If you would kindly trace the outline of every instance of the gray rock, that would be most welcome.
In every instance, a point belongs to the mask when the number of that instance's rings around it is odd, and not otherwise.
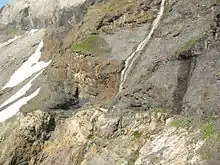
[[[0,164],[27,164],[31,157],[31,155],[34,155],[41,150],[41,146],[43,145],[45,141],[49,139],[50,135],[50,132],[54,130],[55,128],[55,122],[54,118],[50,115],[41,111],[37,111],[32,113],[31,113],[26,116],[21,115],[12,119],[12,120],[0,125],[0,127],[1,131],[0,136],[2,139],[0,143],[0,155],[1,159],[0,160]]]
[[[0,164],[8,165],[12,164],[67,165],[72,164],[91,165],[95,164],[118,165],[147,165],[160,164],[164,165],[195,164],[207,165],[211,162],[219,165],[219,131],[218,127],[220,87],[219,83],[220,71],[219,55],[220,35],[219,23],[220,15],[218,2],[210,0],[187,0],[183,1],[173,0],[167,1],[163,18],[148,44],[135,63],[129,75],[122,92],[117,95],[120,74],[123,62],[132,52],[140,41],[148,34],[152,19],[141,23],[137,21],[144,14],[150,14],[153,19],[161,1],[146,0],[130,1],[120,1],[110,0],[106,3],[95,4],[89,8],[89,14],[94,14],[92,21],[83,20],[87,8],[92,4],[100,1],[93,0],[37,1],[12,0],[0,12],[1,41],[7,40],[11,36],[5,33],[9,29],[19,28],[24,29],[53,26],[54,30],[48,28],[45,39],[43,29],[31,36],[24,35],[13,43],[0,49],[0,88],[6,83],[9,77],[33,52],[38,42],[43,38],[46,42],[41,60],[54,60],[51,64],[34,83],[28,94],[41,86],[41,93],[22,108],[23,114],[19,113],[5,122],[0,124]],[[98,57],[93,54],[73,53],[71,46],[77,41],[92,34],[98,34],[105,39],[112,48],[111,57]],[[0,92],[0,102],[5,101],[22,86],[24,82],[18,86]],[[136,23],[121,24],[128,15]],[[111,29],[113,33],[107,33],[102,26],[107,27],[116,27]],[[85,98],[89,103],[81,105],[80,98]],[[83,22],[69,31],[72,25],[79,21]],[[105,103],[108,107],[103,109]],[[51,113],[43,112],[45,110]]]
[[[99,0],[68,0],[64,1],[58,0],[60,1],[47,0],[47,2],[43,1],[34,1],[30,0],[26,1],[20,0],[19,1],[15,0],[10,0],[6,6],[2,9],[0,17],[1,26],[4,27],[10,27],[26,29],[37,28],[41,28],[50,26],[54,25],[59,26],[66,25],[64,26],[69,26],[78,21],[81,20],[84,13],[84,9],[86,9],[89,5],[101,1]]]

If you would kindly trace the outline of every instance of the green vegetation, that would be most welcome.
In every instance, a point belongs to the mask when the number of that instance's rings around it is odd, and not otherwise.
[[[203,140],[208,139],[212,139],[212,140],[220,142],[220,131],[218,127],[219,126],[220,126],[216,120],[212,119],[207,119],[205,120],[199,119],[195,117],[188,118],[184,117],[181,117],[177,118],[170,123],[170,126],[173,127],[181,128],[185,129],[189,131],[190,129],[192,130],[196,130],[194,129],[200,130],[200,136],[199,138]]]
[[[133,0],[130,1],[126,0],[116,1],[118,0],[109,0],[104,6],[102,12],[106,13],[106,15],[110,16],[117,15],[119,12],[127,15],[124,15],[123,19],[113,20],[119,25],[129,23],[139,23],[137,24],[145,23],[153,19],[153,13],[152,13],[148,11],[134,11],[138,9],[139,3]],[[132,12],[128,12],[128,11],[132,10]],[[118,21],[120,22],[117,22]]]
[[[116,21],[114,17],[115,16],[120,12],[121,14],[121,16],[117,16],[117,19],[119,19],[122,15],[128,11],[133,7],[137,6],[137,2],[136,1],[120,0],[121,1],[115,0],[108,0],[107,2],[94,5],[89,8],[87,13],[85,16],[83,26],[82,25],[81,29],[90,29],[94,28],[94,29],[98,30],[102,27],[111,26],[112,29],[112,24]],[[110,22],[109,23],[109,18],[112,21]],[[83,31],[87,33],[88,30]]]
[[[158,108],[154,108],[150,111],[157,113],[168,113],[169,111],[170,110],[164,107],[156,107]]]
[[[195,126],[195,125],[194,121],[189,118],[181,118],[177,119],[171,122],[170,125],[170,126],[179,128],[183,128],[188,130],[188,129],[196,127]]]
[[[213,123],[206,123],[208,124],[204,124],[201,128],[201,138],[204,140],[208,138],[215,133],[215,127]]]
[[[108,44],[105,40],[105,39],[99,36],[95,35],[92,35],[88,37],[84,40],[73,45],[72,48],[73,52],[78,52],[87,53],[95,55],[106,55],[110,54],[111,50],[111,49]]]
[[[205,140],[206,139],[211,139],[213,141],[220,143],[220,131],[218,127],[219,127],[219,123],[218,125],[217,122],[213,121],[208,121],[210,122],[205,123],[200,127],[201,135],[201,139]]]
[[[153,13],[147,12],[142,12],[144,13],[140,13],[129,16],[128,17],[126,20],[126,22],[130,23],[128,22],[130,22],[145,23],[153,19]]]
[[[91,134],[90,135],[89,134],[87,138],[88,140],[92,140],[96,137],[92,134]]]
[[[142,133],[138,131],[136,131],[132,133],[132,136],[135,138],[140,138],[142,135]]]
[[[218,121],[216,121],[212,120],[214,121],[209,121],[203,124],[200,128],[201,133],[201,137],[204,141],[204,139],[208,139],[208,138],[214,141],[219,143],[220,141],[220,131],[219,126],[220,126]]]
[[[121,1],[115,0],[109,0],[104,6],[102,10],[104,12],[108,15],[114,14],[118,12],[126,13],[127,11],[135,9],[136,10],[139,5],[140,4],[136,2],[138,1],[132,0],[119,0]],[[153,14],[148,12],[135,12],[133,11],[131,16],[129,13],[129,17],[128,17],[125,19],[131,20],[131,19],[138,22],[142,20],[151,20],[153,18]],[[129,22],[128,20],[127,22]]]
[[[209,121],[201,126],[201,138],[202,140],[206,140],[206,143],[200,148],[199,152],[202,156],[205,159],[212,164],[214,164],[210,162],[212,162],[216,160],[220,160],[220,149],[219,151],[220,145],[220,133],[219,126],[220,128],[219,121]]]
[[[73,42],[72,48],[73,52],[80,52],[89,53],[95,55],[108,54],[111,50],[107,44],[104,39],[98,35],[103,34],[113,35],[118,29],[127,25],[130,27],[131,24],[133,28],[136,24],[142,24],[152,20],[157,13],[147,10],[139,10],[144,7],[143,4],[134,0],[108,0],[102,3],[98,3],[89,7],[87,13],[86,13],[82,23],[74,25],[69,36]]]
[[[196,45],[196,44],[200,39],[200,37],[195,37],[186,42],[184,44],[180,49],[180,52],[186,51],[190,49],[191,48]]]
[[[155,14],[148,11],[140,10],[140,8],[141,4],[138,2],[134,0],[108,0],[104,3],[99,3],[89,7],[87,14],[85,16],[83,24],[80,27],[77,35],[84,36],[90,35],[92,31],[96,30],[100,32],[99,30],[101,30],[104,28],[103,32],[107,31],[107,33],[109,33],[113,34],[115,29],[118,27],[124,26],[126,24],[132,23],[137,23],[139,24],[144,23],[149,20],[153,19],[154,15]]]
[[[199,35],[192,38],[183,44],[179,50],[179,52],[177,53],[179,53],[190,50],[190,49],[196,45],[201,39],[201,38],[207,34],[207,32],[205,31],[199,34]]]
[[[167,18],[169,15],[169,3],[170,2],[166,1],[164,11],[164,16],[162,17]]]
[[[132,2],[133,1],[123,0],[119,0],[121,1],[116,0],[113,0],[109,1],[105,4],[104,9],[105,11],[110,12],[116,12],[123,9],[127,9],[133,7],[134,5],[134,1]]]

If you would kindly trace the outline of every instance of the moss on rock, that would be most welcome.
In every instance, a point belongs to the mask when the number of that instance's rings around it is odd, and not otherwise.
[[[123,0],[119,1],[115,0],[108,0],[102,3],[98,3],[89,7],[85,16],[82,23],[81,23],[74,25],[72,32],[72,42],[80,41],[81,40],[87,37],[92,34],[98,34],[102,33],[106,34],[114,34],[114,33],[118,28],[125,27],[133,27],[138,25],[139,24],[143,24],[147,22],[153,21],[157,13],[153,10],[147,8],[151,2],[146,2],[143,0],[136,2],[138,1],[132,0]]]
[[[75,44],[73,44],[72,49],[75,52],[79,52],[92,54],[99,55],[108,55],[111,51],[111,49],[107,42],[106,43],[105,39],[97,35],[91,35],[89,36],[84,40]]]
[[[195,116],[187,117],[183,117],[183,116],[181,117],[176,117],[170,124],[171,127],[184,128],[182,129],[191,130],[199,130],[199,136],[196,138],[203,140],[210,139],[215,141],[219,141],[220,143],[220,126],[219,128],[220,121],[219,121],[215,119],[204,119],[198,118]]]
[[[121,11],[123,9],[127,9],[132,7],[135,6],[134,2],[136,1],[132,0],[130,1],[126,0],[119,0],[121,1],[115,0],[109,0],[104,6],[104,10],[107,12],[114,12]]]
[[[197,43],[201,41],[202,38],[206,35],[207,35],[207,32],[205,31],[203,32],[202,32],[197,36],[193,37],[189,40],[184,43],[180,48],[178,52],[179,53],[181,53],[189,50],[194,47]]]
[[[193,47],[194,45],[195,47],[195,44],[199,41],[200,37],[195,37],[191,39],[184,43],[182,47],[180,48],[180,52],[186,51]]]
[[[132,136],[135,138],[140,138],[142,135],[142,133],[138,131],[136,131],[132,133]]]
[[[213,135],[215,131],[214,124],[210,122],[211,123],[207,123],[203,125],[202,124],[201,131],[201,138],[204,140],[208,138]]]
[[[179,128],[183,128],[188,129],[192,127],[194,127],[194,125],[193,121],[189,120],[191,119],[184,118],[181,118],[173,120],[170,124],[170,126]]]
[[[126,23],[130,23],[135,22],[139,24],[145,23],[152,20],[153,18],[153,13],[149,12],[140,12],[142,13],[135,14],[131,16],[129,16],[125,22]]]
[[[164,12],[163,16],[164,18],[168,18],[169,14],[169,8],[170,10],[169,5],[169,1],[166,1],[165,4]]]

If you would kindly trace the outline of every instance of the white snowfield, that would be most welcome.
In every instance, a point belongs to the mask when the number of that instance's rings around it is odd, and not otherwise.
[[[51,62],[50,60],[49,62],[39,61],[39,60],[41,56],[41,51],[40,51],[42,48],[44,43],[41,41],[38,46],[34,54],[25,62],[22,65],[11,77],[9,81],[2,89],[3,90],[7,88],[14,87],[25,80],[26,79],[30,77],[35,73],[43,69],[48,66]]]
[[[43,46],[43,41],[41,41],[38,46],[34,54],[31,55],[26,62],[24,62],[20,68],[14,72],[9,81],[2,89],[3,90],[7,88],[14,87],[33,75],[33,74],[38,73],[34,77],[17,92],[7,100],[3,103],[0,106],[0,108],[7,107],[1,111],[0,112],[0,123],[3,122],[17,114],[22,106],[26,104],[32,99],[38,95],[40,91],[40,87],[34,92],[28,96],[27,97],[23,97],[31,87],[33,82],[43,71],[51,62],[51,61],[47,62],[41,61],[39,61],[41,56],[41,50]],[[13,38],[2,44],[0,44],[0,48],[4,46],[6,46],[18,39],[20,36]],[[39,29],[33,29],[29,32],[25,34],[31,35],[34,35],[38,30]]]
[[[15,101],[21,97],[26,94],[26,93],[31,87],[32,83],[43,71],[43,70],[40,72],[34,77],[25,85],[17,92],[15,94],[2,104],[0,105],[0,109],[1,108],[13,102],[14,101]]]
[[[7,41],[3,43],[0,43],[0,48],[1,48],[8,45],[12,43],[16,40],[22,36],[15,36],[14,38],[10,39]]]
[[[14,116],[14,114],[15,116],[18,111],[19,113],[20,108],[24,105],[28,103],[28,101],[29,101],[35,97],[37,96],[40,91],[40,88],[37,89],[37,90],[30,95],[26,97],[24,97],[19,100],[2,111],[0,113],[0,122],[2,122]]]
[[[40,30],[38,29],[33,29],[28,32],[27,33],[27,34],[32,35],[38,31]]]

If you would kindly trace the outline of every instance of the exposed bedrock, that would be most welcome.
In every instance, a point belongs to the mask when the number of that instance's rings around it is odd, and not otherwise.
[[[1,31],[0,66],[0,89],[6,84],[12,74],[16,70],[32,55],[42,38],[44,44],[40,61],[53,61],[32,84],[25,97],[40,88],[39,94],[20,109],[19,113],[0,124],[0,164],[7,165],[61,165],[104,165],[181,165],[218,165],[220,161],[219,153],[220,139],[219,117],[220,113],[220,13],[219,0],[166,0],[163,15],[149,41],[139,53],[131,68],[121,91],[119,91],[122,70],[126,68],[125,61],[148,35],[152,28],[152,24],[157,17],[161,7],[161,0],[137,0],[75,1],[34,1],[11,0],[0,12]],[[0,91],[0,100],[1,104],[16,92],[32,78],[35,74],[13,88],[8,88]],[[32,34],[25,33],[26,29],[46,27]],[[3,43],[16,34],[19,38],[7,45]]]

